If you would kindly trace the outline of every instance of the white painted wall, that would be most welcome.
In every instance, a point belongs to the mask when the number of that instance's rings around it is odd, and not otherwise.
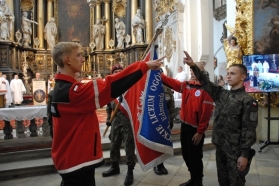
[[[198,5],[199,7],[199,29],[198,27],[199,34],[198,41],[199,45],[198,46],[199,52],[199,56],[198,61],[205,61],[206,63],[205,69],[209,72],[209,76],[211,81],[213,81],[214,75],[214,62],[213,57],[214,53],[213,46],[213,19],[212,21],[213,13],[213,4],[212,0],[200,0]]]
[[[221,75],[223,76],[226,75],[226,55],[224,50],[223,45],[220,40],[222,36],[223,28],[223,24],[225,20],[226,22],[226,18],[220,21],[217,21],[213,16],[213,45],[214,55],[217,59],[218,63],[216,68],[215,69],[214,73],[216,76]]]

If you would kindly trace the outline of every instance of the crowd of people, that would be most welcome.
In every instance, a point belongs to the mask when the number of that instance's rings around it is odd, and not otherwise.
[[[5,96],[5,107],[10,107],[14,105],[17,106],[22,105],[23,100],[23,96],[26,92],[26,88],[21,78],[19,78],[19,74],[14,73],[13,75],[12,73],[12,78],[9,83],[7,78],[7,74],[2,74],[4,73],[0,72],[0,90],[4,90],[6,91]],[[44,81],[44,78],[42,78],[40,73],[37,72],[35,75],[35,78],[32,79],[32,81]],[[41,95],[36,95],[39,96]]]
[[[14,74],[14,78],[9,82],[7,79],[7,75],[6,74],[2,74],[2,72],[0,72],[0,90],[5,90],[6,92],[4,98],[5,96],[5,105],[3,106],[8,107],[12,105],[12,104],[15,105],[21,105],[21,104],[23,100],[23,95],[26,91],[26,89],[21,79],[19,79],[18,74]]]
[[[136,83],[150,69],[158,70],[164,57],[156,60],[145,62],[135,62],[124,69],[118,64],[113,67],[111,73],[104,79],[94,79],[91,83],[81,84],[81,69],[85,60],[83,54],[81,45],[71,42],[60,42],[53,47],[52,56],[60,71],[55,77],[55,85],[53,90],[49,92],[48,107],[48,121],[51,127],[50,134],[53,138],[52,149],[52,157],[56,168],[62,179],[61,185],[95,185],[95,169],[104,163],[99,126],[96,113],[97,109],[107,105],[107,126],[111,127],[109,138],[111,140],[110,155],[112,166],[109,170],[102,173],[103,177],[111,176],[120,173],[119,162],[121,145],[123,141],[126,153],[128,169],[124,185],[132,185],[134,180],[133,170],[136,162],[134,138],[130,120],[120,109],[112,114],[117,106],[117,102],[121,102],[123,93]],[[258,108],[257,102],[245,92],[244,81],[247,75],[247,68],[241,64],[233,64],[227,68],[226,82],[230,87],[230,91],[223,88],[225,83],[223,77],[219,75],[217,83],[212,83],[209,79],[209,75],[204,69],[205,65],[201,62],[195,63],[186,51],[183,63],[190,67],[190,79],[186,80],[182,67],[177,68],[185,80],[181,80],[177,77],[173,79],[161,72],[162,81],[165,88],[165,96],[168,104],[170,118],[169,122],[172,129],[174,114],[174,99],[172,90],[181,94],[181,109],[180,113],[181,127],[180,138],[183,158],[192,178],[179,186],[203,186],[203,147],[205,134],[214,109],[214,119],[212,141],[216,148],[216,160],[219,185],[231,185],[238,186],[245,185],[245,177],[248,173],[252,158],[255,152],[251,147],[256,141],[257,114]],[[13,102],[16,104],[21,102],[16,93],[22,94],[26,89],[16,74],[10,84],[10,92],[14,93]],[[157,175],[169,174],[167,169],[162,162],[153,169]],[[7,88],[9,84],[4,75],[0,74],[1,87]],[[7,102],[12,102],[12,96],[6,95]],[[34,80],[41,80],[39,72]]]
[[[82,54],[82,48],[78,43],[62,42],[54,46],[52,53],[54,61],[60,68],[60,73],[55,76],[55,87],[52,93],[52,98],[48,105],[51,123],[53,140],[52,147],[52,156],[55,166],[63,181],[60,185],[95,185],[95,168],[104,164],[101,146],[101,140],[98,121],[95,110],[107,104],[107,125],[113,127],[110,134],[111,146],[111,154],[112,166],[109,170],[102,173],[104,177],[119,174],[119,152],[121,143],[123,142],[127,157],[127,163],[128,169],[124,185],[131,185],[133,181],[133,170],[136,162],[135,157],[135,146],[130,122],[127,116],[119,110],[115,114],[115,118],[111,118],[112,111],[116,106],[116,100],[121,103],[121,95],[133,85],[150,69],[159,69],[161,59],[145,62],[135,62],[124,69],[119,65],[112,68],[112,75],[108,75],[105,80],[99,79],[92,80],[92,83],[83,84],[75,78],[75,73],[80,72],[85,59]],[[182,155],[192,178],[179,186],[203,186],[203,165],[202,161],[203,153],[204,133],[208,126],[210,118],[215,107],[212,141],[216,148],[216,159],[219,185],[245,185],[245,176],[248,172],[252,158],[255,152],[251,147],[255,143],[257,122],[257,102],[245,92],[243,85],[248,72],[243,64],[234,64],[228,67],[226,79],[232,89],[226,90],[222,87],[223,83],[221,76],[218,84],[210,82],[208,75],[204,70],[204,63],[194,63],[190,55],[185,51],[184,64],[190,65],[190,81],[180,81],[169,77],[161,73],[163,85],[182,94],[182,100],[180,116],[181,120],[181,136]],[[161,175],[169,173],[162,163],[161,164],[153,168],[156,174]]]

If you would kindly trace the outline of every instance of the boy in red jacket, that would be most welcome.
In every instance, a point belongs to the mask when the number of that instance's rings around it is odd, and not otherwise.
[[[203,161],[202,163],[203,152],[202,148],[204,143],[204,132],[206,131],[213,109],[213,102],[210,96],[204,90],[192,71],[190,71],[191,77],[190,81],[181,82],[177,80],[168,77],[162,74],[162,80],[165,85],[169,87],[178,92],[182,93],[182,99],[180,115],[181,121],[181,132],[180,137],[181,141],[182,155],[185,162],[187,166],[191,176],[190,180],[184,183],[180,184],[180,186],[202,186],[203,170]],[[200,69],[203,69],[202,64],[198,63]]]
[[[159,67],[162,59],[146,62],[136,62],[129,66],[121,72],[114,75],[110,75],[104,79],[96,79],[84,84],[75,80],[75,72],[81,72],[82,66],[85,61],[81,45],[71,42],[61,42],[54,46],[52,50],[52,56],[54,61],[60,69],[61,73],[56,75],[55,80],[56,81],[53,93],[51,108],[51,113],[53,120],[53,131],[52,156],[56,169],[61,176],[65,185],[78,186],[95,186],[95,168],[103,164],[103,157],[98,119],[95,110],[105,105],[122,94],[141,78],[149,69],[155,69]]]

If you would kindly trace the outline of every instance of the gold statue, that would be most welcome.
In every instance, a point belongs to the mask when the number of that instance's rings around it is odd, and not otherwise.
[[[242,64],[242,52],[241,48],[238,44],[237,42],[237,38],[233,36],[234,32],[228,37],[228,38],[224,40],[224,47],[227,58],[227,69],[233,64]]]
[[[237,42],[234,46],[233,43],[224,41],[224,45],[228,63],[227,67],[227,69],[230,65],[239,63],[240,65],[242,62],[242,54],[247,55],[253,53],[253,39],[251,39],[252,35],[252,22],[251,13],[252,1],[236,0],[236,13],[235,26],[234,28],[227,25],[226,26],[227,29],[235,36],[234,41]],[[230,37],[227,39],[230,40]]]

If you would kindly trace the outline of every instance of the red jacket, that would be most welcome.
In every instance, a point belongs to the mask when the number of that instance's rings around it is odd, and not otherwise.
[[[168,77],[162,74],[162,79],[164,84],[170,87],[174,90],[178,92],[182,93],[181,109],[180,114],[180,118],[182,122],[190,125],[197,128],[197,132],[201,134],[204,133],[208,126],[209,121],[214,107],[214,105],[213,101],[206,91],[204,91],[200,83],[198,83],[194,81],[189,81],[181,82],[177,80]]]
[[[122,94],[142,77],[148,70],[146,63],[142,62],[136,62],[129,66],[121,72],[119,73],[107,76],[104,80],[102,79],[93,80],[85,84],[78,82],[72,77],[62,74],[58,74],[55,79],[56,82],[52,99],[51,112],[53,120],[53,129],[54,133],[52,147],[52,156],[55,166],[59,173],[68,173],[79,169],[86,166],[99,166],[104,162],[103,157],[98,119],[95,110],[103,106]]]

